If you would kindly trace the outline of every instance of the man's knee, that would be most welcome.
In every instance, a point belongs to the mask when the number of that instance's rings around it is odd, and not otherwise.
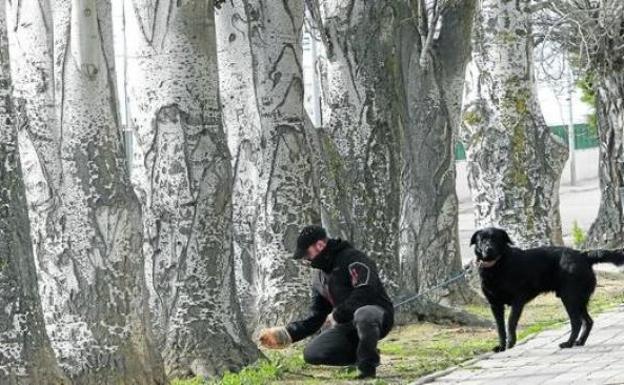
[[[360,340],[364,339],[369,340],[377,340],[383,337],[383,325],[384,311],[381,307],[372,305],[368,305],[355,310],[353,322],[358,334]]]
[[[381,307],[374,305],[368,305],[358,308],[355,312],[353,321],[357,327],[358,324],[377,324],[379,327],[383,321],[384,311]]]

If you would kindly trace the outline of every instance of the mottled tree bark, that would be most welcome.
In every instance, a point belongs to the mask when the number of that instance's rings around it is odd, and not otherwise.
[[[257,310],[255,302],[258,267],[256,263],[254,238],[256,229],[258,182],[261,168],[260,159],[260,120],[253,80],[249,33],[243,0],[232,0],[224,3],[216,12],[216,24],[220,89],[224,127],[228,140],[228,146],[232,155],[232,162],[234,183],[232,192],[233,210],[233,249],[237,292],[247,324],[253,324]]]
[[[258,357],[258,351],[247,336],[236,296],[233,266],[232,239],[232,176],[229,151],[221,120],[218,87],[214,3],[201,0],[167,1],[132,0],[125,3],[126,28],[129,112],[142,154],[146,184],[138,186],[143,192],[146,264],[147,279],[150,289],[150,308],[168,376],[214,375],[228,369],[237,369]]]
[[[585,247],[600,247],[615,248],[624,246],[624,216],[623,212],[624,198],[624,70],[614,70],[609,74],[602,75],[596,84],[598,127],[600,142],[600,160],[599,171],[601,194],[601,201],[599,211],[596,219],[589,231]]]
[[[362,249],[378,263],[383,281],[395,292],[398,288],[400,275],[398,249],[401,156],[400,109],[395,87],[400,86],[396,71],[394,39],[395,15],[389,2],[345,1],[321,1],[320,9],[321,20],[326,41],[326,59],[324,63],[324,115],[326,122],[320,134],[325,164],[321,174],[323,221],[333,235],[346,238]]]
[[[60,165],[60,169],[46,173],[53,200],[59,202],[46,218],[46,238],[38,253],[41,295],[47,331],[60,364],[74,384],[163,384],[164,377],[158,354],[152,347],[146,314],[141,245],[141,223],[140,208],[129,183],[123,160],[115,98],[110,2],[101,0],[59,0],[54,2],[55,86],[57,121],[59,125],[60,159],[44,166],[50,168]],[[42,138],[31,136],[35,149],[46,148],[47,136]]]
[[[304,13],[303,2],[295,0],[276,1],[258,0],[245,0],[246,13],[249,29],[248,35],[252,56],[252,69],[257,104],[260,115],[260,150],[258,158],[257,219],[254,240],[258,277],[255,283],[257,296],[255,306],[259,311],[256,324],[260,326],[286,322],[298,316],[308,305],[310,283],[308,270],[291,259],[298,233],[304,225],[320,221],[316,212],[310,150],[304,127],[305,115],[303,104],[303,80],[301,62],[301,37]]]
[[[469,54],[469,38],[475,1],[435,3],[435,8],[426,8],[425,2],[389,1],[378,2],[323,0],[319,9],[327,57],[324,89],[325,117],[329,116],[329,125],[320,133],[325,171],[320,175],[323,205],[323,220],[333,232],[356,239],[381,265],[386,280],[395,293],[423,291],[462,271],[458,243],[457,218],[458,203],[455,191],[454,136],[459,123],[465,64]],[[431,298],[437,301],[466,300],[459,296],[467,288],[463,282],[431,294]]]
[[[454,147],[460,121],[465,68],[470,52],[470,37],[476,1],[442,2],[438,20],[430,16],[418,24],[401,23],[401,59],[402,76],[405,80],[405,96],[406,100],[403,141],[406,155],[402,172],[402,198],[400,232],[402,274],[403,286],[420,290],[431,287],[461,272],[461,258],[458,240],[458,204],[455,186],[456,177]],[[460,281],[447,288],[443,288],[431,296],[444,302],[469,301],[471,295],[465,282]]]
[[[18,121],[18,137],[31,225],[31,233],[35,256],[44,248],[48,235],[47,228],[59,203],[53,192],[58,190],[60,179],[60,133],[55,119],[53,53],[52,14],[48,0],[36,1],[24,1],[10,0],[6,2],[8,33],[15,102]]]
[[[517,244],[525,247],[557,243],[561,242],[561,233],[558,206],[559,182],[567,154],[566,146],[546,126],[538,103],[533,65],[533,50],[531,32],[531,13],[528,0],[512,2],[501,0],[483,0],[475,25],[473,41],[473,60],[469,75],[463,119],[469,174],[469,182],[475,207],[476,227],[497,226],[506,229]]]
[[[16,114],[13,107],[7,35],[7,25],[4,3],[0,7],[0,254],[0,333],[0,382],[4,385],[55,385],[70,384],[59,368],[48,338],[46,334],[38,289],[24,186],[17,141]]]

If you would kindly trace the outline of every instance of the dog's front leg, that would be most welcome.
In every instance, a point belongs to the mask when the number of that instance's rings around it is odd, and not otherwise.
[[[504,313],[504,304],[500,303],[492,303],[490,306],[496,322],[499,339],[499,345],[492,350],[495,352],[500,352],[505,350],[506,344],[506,335]]]
[[[509,349],[515,345],[516,341],[516,333],[517,325],[523,309],[524,303],[515,303],[512,304],[508,322],[508,338],[506,347]]]

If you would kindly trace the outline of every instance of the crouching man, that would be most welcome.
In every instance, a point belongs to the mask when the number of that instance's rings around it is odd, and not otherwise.
[[[377,347],[378,341],[389,333],[394,323],[394,311],[392,303],[380,281],[375,263],[347,242],[339,239],[328,239],[325,229],[318,226],[306,226],[298,237],[294,259],[304,259],[312,268],[317,269],[313,275],[311,312],[307,318],[290,323],[284,327],[275,327],[263,330],[260,335],[260,341],[263,346],[271,348],[281,348],[312,335],[325,325],[324,331],[310,341],[304,350],[304,360],[311,365],[323,365],[344,366],[356,364],[359,370],[359,379],[376,377],[376,369],[380,361],[379,351]]]

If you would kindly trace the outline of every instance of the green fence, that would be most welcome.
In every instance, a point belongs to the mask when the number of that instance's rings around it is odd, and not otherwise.
[[[455,154],[456,160],[465,160],[466,158],[466,154],[464,145],[460,142],[456,142],[455,149]]]
[[[596,132],[590,128],[587,124],[575,124],[574,128],[575,134],[575,150],[599,147],[599,139]],[[568,129],[567,125],[550,126],[550,128],[553,133],[563,139],[566,144],[568,143]],[[466,158],[465,148],[462,142],[456,142],[455,151],[456,160],[465,160]]]
[[[598,147],[599,143],[599,139],[596,132],[590,128],[588,124],[575,124],[574,128],[575,134],[575,149],[586,149],[591,148]],[[560,137],[567,143],[568,141],[568,127],[563,125],[559,126],[551,126],[551,131],[556,135]]]

